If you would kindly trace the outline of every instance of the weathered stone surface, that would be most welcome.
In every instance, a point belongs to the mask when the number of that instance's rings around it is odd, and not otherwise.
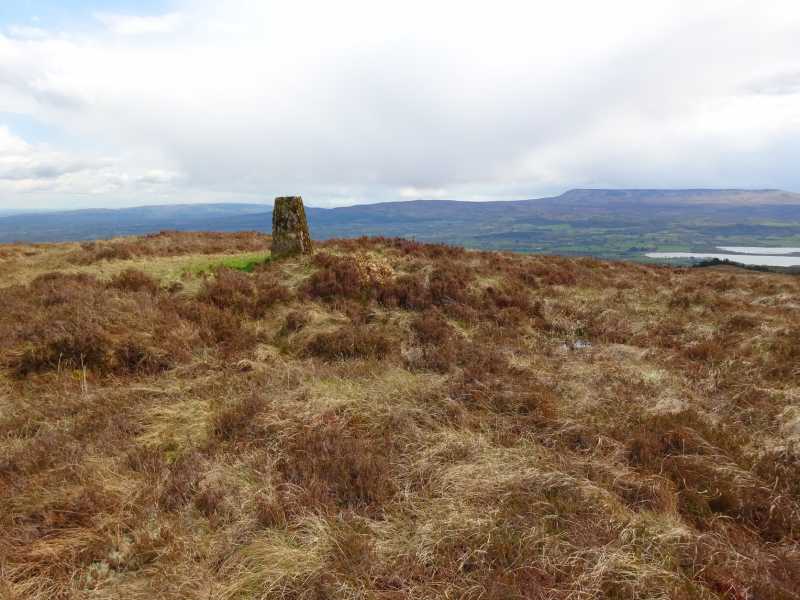
[[[309,254],[313,251],[310,237],[302,197],[279,197],[275,199],[273,213],[272,256],[277,257],[299,254]]]

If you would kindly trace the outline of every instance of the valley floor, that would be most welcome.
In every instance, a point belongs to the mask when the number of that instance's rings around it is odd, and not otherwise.
[[[477,599],[797,599],[800,578],[800,279],[787,275],[715,269],[682,269],[620,262],[482,252],[389,239],[341,240],[321,244],[314,256],[269,261],[269,238],[256,234],[165,234],[93,243],[0,247],[0,597],[16,599],[472,598]]]

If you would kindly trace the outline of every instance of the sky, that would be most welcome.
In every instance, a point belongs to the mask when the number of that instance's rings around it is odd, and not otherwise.
[[[184,202],[269,202],[276,195],[302,195],[310,206],[333,206],[403,199],[517,199],[549,196],[574,187],[635,188],[707,187],[800,189],[800,3],[795,0],[726,0],[486,1],[264,0],[3,0],[0,4],[0,210],[111,207]]]

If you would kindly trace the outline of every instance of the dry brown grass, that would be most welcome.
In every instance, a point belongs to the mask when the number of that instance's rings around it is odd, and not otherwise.
[[[256,232],[247,232],[231,233],[162,231],[158,233],[135,238],[121,238],[85,243],[69,255],[68,260],[74,264],[85,265],[103,261],[126,260],[136,257],[159,257],[198,254],[216,254],[236,252],[240,253],[269,250],[271,242],[269,236]]]
[[[721,270],[670,269],[593,260],[486,253],[401,240],[367,239],[325,242],[316,257],[269,262],[249,274],[213,266],[176,283],[173,260],[263,250],[263,235],[168,234],[88,245],[8,246],[0,254],[0,363],[0,597],[17,599],[128,598],[234,599],[405,598],[676,599],[789,600],[800,590],[800,312],[800,280],[788,276]],[[48,260],[60,268],[43,275]]]

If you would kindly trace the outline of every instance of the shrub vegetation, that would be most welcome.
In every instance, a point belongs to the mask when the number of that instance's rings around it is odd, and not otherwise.
[[[183,254],[241,254],[265,250],[269,240],[260,234],[165,234],[71,246],[63,270],[0,282],[0,597],[15,599],[203,598],[207,599],[440,598],[573,600],[579,598],[710,600],[793,599],[800,588],[800,345],[800,280],[789,276],[719,267],[679,269],[594,260],[480,252],[398,239],[366,238],[322,242],[317,255],[264,263],[248,272],[224,267],[186,275],[179,284],[159,277],[161,262]],[[0,273],[19,273],[29,257],[63,256],[64,246],[17,246],[0,255]]]

